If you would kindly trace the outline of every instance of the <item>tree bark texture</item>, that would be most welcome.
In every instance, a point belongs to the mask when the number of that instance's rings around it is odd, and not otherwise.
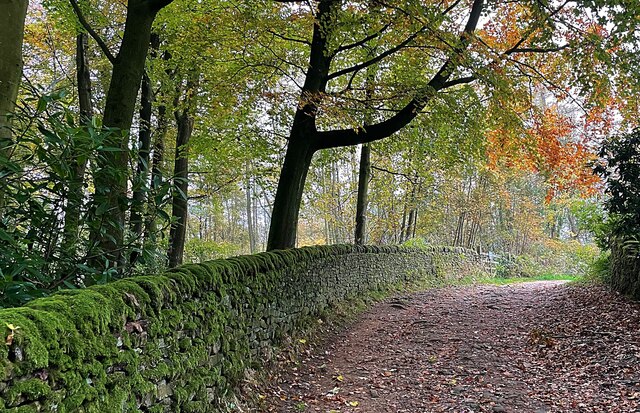
[[[368,189],[371,172],[371,167],[370,154],[371,150],[369,144],[362,145],[360,160],[358,184],[356,215],[355,240],[355,245],[364,245],[366,242],[366,215],[368,200]]]
[[[23,68],[22,51],[24,32],[24,24],[29,0],[0,0],[0,131],[0,159],[8,158],[8,149],[12,143],[11,117],[14,111],[16,101]],[[5,203],[5,184],[3,179],[0,183],[0,217],[2,217]]]

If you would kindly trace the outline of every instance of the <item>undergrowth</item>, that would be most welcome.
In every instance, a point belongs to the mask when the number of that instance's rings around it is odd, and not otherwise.
[[[576,282],[581,280],[585,277],[581,276],[562,274],[542,274],[542,275],[531,277],[512,277],[508,278],[492,277],[483,277],[472,279],[463,279],[463,285],[473,284],[494,285],[505,285],[530,282],[539,281],[565,281]]]

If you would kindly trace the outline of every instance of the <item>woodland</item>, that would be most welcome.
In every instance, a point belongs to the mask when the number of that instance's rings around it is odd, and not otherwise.
[[[632,245],[640,225],[640,163],[638,46],[640,3],[635,0],[397,0],[127,0],[0,0],[0,307],[16,306],[63,288],[81,288],[131,275],[155,273],[181,264],[262,251],[318,244],[387,244],[460,246],[487,253],[498,262],[498,275],[582,274],[587,270],[606,273],[611,239],[621,235]]]

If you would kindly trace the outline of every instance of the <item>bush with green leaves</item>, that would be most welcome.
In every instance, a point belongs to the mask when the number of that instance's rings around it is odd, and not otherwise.
[[[126,274],[109,269],[105,271],[94,271],[96,260],[101,259],[90,234],[114,224],[108,212],[94,200],[92,178],[88,172],[106,152],[120,150],[109,145],[110,136],[122,132],[103,128],[95,118],[85,123],[78,122],[70,107],[72,103],[62,91],[50,95],[26,97],[24,104],[14,118],[14,139],[4,152],[0,152],[0,193],[3,201],[0,210],[0,308],[20,305],[34,298],[46,295],[60,288],[76,288],[91,284],[104,283]],[[168,183],[164,183],[155,194],[163,206],[170,200]],[[142,251],[143,264],[147,265],[158,258],[151,249]],[[140,247],[132,241],[122,246],[128,254]],[[129,206],[133,201],[125,199]],[[109,264],[100,267],[109,268]]]
[[[630,235],[640,233],[640,187],[638,183],[640,179],[640,128],[628,134],[611,137],[602,143],[599,153],[601,161],[595,165],[593,170],[605,180],[607,197],[606,207],[611,217],[610,228],[614,235]]]
[[[630,133],[610,138],[602,144],[599,154],[602,160],[593,168],[605,181],[608,198],[606,205],[609,217],[604,225],[600,242],[608,249],[596,263],[592,271],[597,278],[605,280],[617,290],[640,300],[640,184],[640,129],[636,129]]]

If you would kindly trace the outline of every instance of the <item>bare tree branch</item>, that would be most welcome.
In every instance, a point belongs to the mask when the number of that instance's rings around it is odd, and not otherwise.
[[[273,30],[269,29],[268,32],[277,37],[283,40],[290,41],[307,45],[308,45],[312,44],[308,41],[303,39],[294,38],[282,35],[283,34],[278,33]]]
[[[434,96],[436,92],[445,88],[449,77],[458,66],[457,61],[474,38],[473,34],[479,21],[484,4],[484,0],[474,0],[469,17],[463,31],[460,36],[460,44],[454,48],[453,56],[449,57],[443,64],[440,69],[432,78],[426,86],[417,92],[408,104],[393,116],[376,124],[349,129],[318,132],[316,136],[315,148],[320,149],[348,146],[376,141],[390,136],[411,122]]]
[[[346,45],[339,47],[335,53],[335,54],[361,46],[374,39],[380,36],[385,31],[390,27],[391,23],[386,23],[381,29],[359,41]]]
[[[80,23],[87,32],[96,42],[108,60],[113,64],[115,63],[116,59],[106,44],[96,31],[93,29],[84,16],[76,0],[69,0],[72,7]]]
[[[385,58],[397,52],[402,49],[408,44],[416,38],[425,28],[423,27],[417,32],[413,34],[399,44],[391,48],[367,61],[363,62],[360,64],[347,68],[338,71],[328,75],[327,79],[330,80],[346,74],[359,71],[363,69],[379,62]]]

